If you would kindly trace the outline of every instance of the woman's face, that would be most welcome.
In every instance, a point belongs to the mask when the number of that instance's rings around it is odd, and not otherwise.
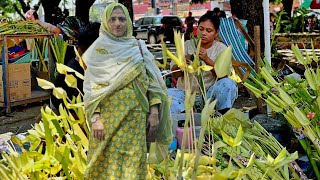
[[[198,29],[198,33],[201,33],[201,44],[207,44],[212,43],[215,38],[217,35],[218,34],[215,28],[214,27],[213,23],[209,20],[205,20],[207,21],[203,21],[199,24]]]
[[[26,20],[35,20],[33,13],[36,11],[33,10],[28,10],[26,13]]]
[[[117,6],[113,11],[110,18],[108,22],[108,27],[109,25],[112,34],[117,37],[123,37],[127,29],[127,26],[126,17],[124,13],[121,8],[117,8]]]

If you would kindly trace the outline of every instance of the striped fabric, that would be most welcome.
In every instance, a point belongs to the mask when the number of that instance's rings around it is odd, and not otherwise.
[[[220,18],[220,22],[219,35],[223,42],[226,46],[232,45],[232,50],[233,58],[237,61],[248,63],[253,69],[254,64],[254,62],[250,57],[247,52],[241,40],[243,37],[242,33],[239,31],[233,19],[234,18]]]

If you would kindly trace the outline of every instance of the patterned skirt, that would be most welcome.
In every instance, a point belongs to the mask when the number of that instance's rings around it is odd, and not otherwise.
[[[101,111],[101,116],[104,122],[105,139],[105,143],[102,143],[96,139],[91,135],[89,139],[88,164],[85,175],[87,179],[145,179],[147,171],[146,158],[146,114],[142,109],[138,100],[134,89],[132,83],[131,83],[104,100],[100,103]],[[98,148],[103,149],[99,154]],[[98,147],[104,145],[104,147]]]

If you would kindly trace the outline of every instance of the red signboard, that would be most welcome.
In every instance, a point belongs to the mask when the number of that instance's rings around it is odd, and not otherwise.
[[[159,7],[168,6],[172,5],[172,2],[158,2],[157,4]]]
[[[312,0],[311,5],[310,3],[310,8],[313,9],[320,9],[320,0]]]
[[[148,11],[148,5],[142,4],[138,5],[133,5],[133,9],[135,14],[143,14]]]
[[[191,10],[201,10],[205,9],[210,10],[211,9],[211,5],[210,1],[202,4],[195,4],[191,5]]]

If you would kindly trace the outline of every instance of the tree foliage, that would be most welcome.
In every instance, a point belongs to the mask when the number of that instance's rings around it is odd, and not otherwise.
[[[1,16],[3,16],[7,17],[9,15],[7,14],[14,13],[13,9],[13,5],[12,1],[10,1],[0,0],[0,10]]]
[[[0,0],[0,16],[8,18],[8,17],[13,16],[11,15],[17,12],[17,10],[18,10],[22,9],[22,7],[20,3],[16,3],[16,1],[10,0]]]

